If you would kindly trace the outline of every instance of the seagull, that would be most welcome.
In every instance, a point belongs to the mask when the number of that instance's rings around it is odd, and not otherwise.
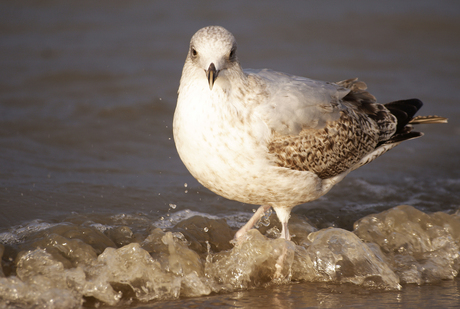
[[[236,240],[242,237],[272,207],[281,222],[281,238],[290,240],[288,222],[292,208],[297,205],[315,200],[327,193],[336,184],[352,171],[370,162],[404,141],[420,137],[424,134],[412,130],[413,125],[424,123],[446,123],[446,118],[435,116],[414,116],[423,104],[419,99],[400,100],[384,104],[377,103],[375,97],[366,91],[367,85],[357,79],[350,79],[334,83],[314,80],[265,69],[242,69],[236,54],[237,44],[233,35],[221,26],[208,26],[197,31],[192,37],[181,77],[173,123],[174,140],[179,156],[190,173],[203,185],[218,195],[247,204],[261,205],[248,222],[235,235]]]

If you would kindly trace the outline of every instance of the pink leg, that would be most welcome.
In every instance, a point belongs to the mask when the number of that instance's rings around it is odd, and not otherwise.
[[[288,223],[290,216],[291,208],[285,207],[278,207],[274,208],[281,223],[282,229],[280,238],[285,238],[283,239],[289,240],[291,239],[288,227]],[[284,246],[281,253],[276,262],[275,267],[276,270],[274,276],[275,279],[281,279],[282,277],[283,266],[286,258],[287,252],[287,248],[288,247]]]
[[[288,221],[290,217],[291,208],[283,207],[276,207],[274,209],[277,214],[279,220],[280,220],[282,228],[281,234],[280,238],[283,238],[287,240],[290,240],[290,235],[288,227]]]
[[[288,227],[288,222],[282,222],[282,230],[280,238],[285,238],[283,239],[289,240],[291,239]]]
[[[234,237],[234,239],[238,239],[239,238],[245,234],[251,229],[252,229],[259,219],[263,216],[266,211],[270,209],[271,206],[267,205],[263,205],[262,207],[261,205],[250,219],[243,227],[238,230]]]

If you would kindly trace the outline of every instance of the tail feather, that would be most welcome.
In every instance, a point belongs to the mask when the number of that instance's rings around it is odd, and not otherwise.
[[[391,102],[384,105],[397,119],[397,125],[396,134],[406,132],[406,126],[413,118],[417,111],[421,108],[423,104],[420,100],[416,99],[410,99],[406,100],[402,100]]]
[[[438,116],[434,115],[429,115],[431,116],[417,116],[410,121],[409,120],[409,124],[423,124],[442,123],[446,123],[448,122],[448,118]]]
[[[438,116],[415,116],[416,112],[422,107],[423,103],[417,99],[411,99],[407,100],[401,100],[388,103],[384,105],[397,119],[397,126],[395,134],[388,140],[379,145],[388,144],[399,143],[406,140],[417,138],[424,135],[420,132],[412,131],[412,125],[421,124],[443,123],[447,123],[447,118]]]

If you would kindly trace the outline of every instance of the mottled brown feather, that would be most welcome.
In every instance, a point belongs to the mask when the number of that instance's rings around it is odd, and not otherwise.
[[[310,171],[316,173],[320,178],[325,179],[335,176],[347,171],[360,161],[363,157],[375,150],[378,145],[390,139],[396,131],[397,122],[396,118],[384,105],[375,103],[375,99],[372,95],[365,91],[366,87],[365,83],[353,79],[337,83],[352,90],[343,100],[339,120],[327,123],[323,129],[304,129],[297,135],[282,135],[274,132],[273,137],[268,146],[268,150],[273,156],[276,165],[299,171]]]

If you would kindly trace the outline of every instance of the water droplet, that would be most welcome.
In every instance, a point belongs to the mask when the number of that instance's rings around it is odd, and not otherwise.
[[[184,187],[187,187],[189,185],[186,183],[184,183]]]
[[[169,204],[169,207],[172,209],[176,209],[177,205],[175,204]]]
[[[208,232],[209,231],[208,227],[204,227],[203,231],[204,229],[204,232]]]

